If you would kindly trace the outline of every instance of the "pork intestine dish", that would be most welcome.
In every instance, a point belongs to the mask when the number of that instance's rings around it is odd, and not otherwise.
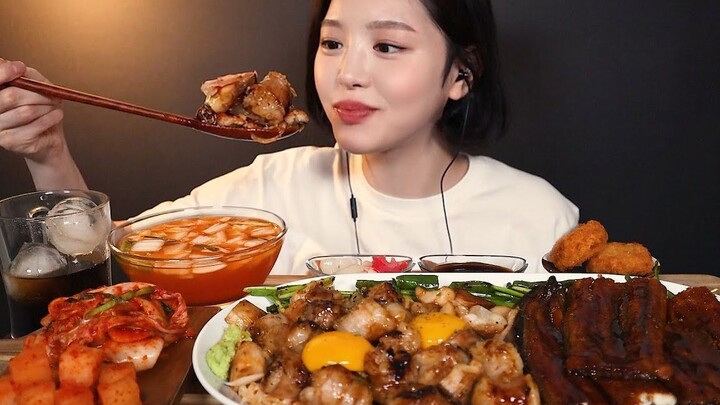
[[[338,291],[322,280],[298,286],[287,304],[262,309],[247,300],[240,300],[225,317],[227,327],[221,341],[208,351],[206,359],[212,371],[239,395],[241,404],[528,404],[709,404],[720,395],[720,301],[705,287],[692,287],[672,296],[658,279],[640,277],[621,282],[600,276],[559,283],[554,276],[529,288],[514,305],[495,304],[463,287],[416,288],[413,292],[398,289],[395,279],[350,291]],[[223,344],[228,348],[220,357],[216,346]],[[236,330],[234,339],[227,336],[229,330]]]
[[[251,130],[273,130],[274,136],[253,139],[264,143],[272,142],[284,134],[298,131],[309,122],[309,116],[305,111],[295,108],[292,104],[293,99],[297,94],[285,75],[271,70],[259,82],[257,72],[251,71],[241,73],[225,75],[205,82],[201,85],[201,90],[205,96],[205,101],[196,114],[197,119],[206,124],[227,127],[239,127]]]
[[[356,292],[349,297],[329,286],[314,280],[293,295],[287,307],[278,313],[267,313],[248,301],[240,301],[225,318],[230,327],[244,331],[245,335],[236,345],[231,360],[220,374],[238,392],[243,404],[315,404],[346,403],[362,404],[459,403],[487,403],[514,398],[524,404],[541,404],[537,388],[531,376],[523,372],[523,362],[515,346],[507,341],[517,310],[493,303],[464,291],[444,287],[434,290],[417,287],[412,298],[400,293],[391,282],[384,282]]]

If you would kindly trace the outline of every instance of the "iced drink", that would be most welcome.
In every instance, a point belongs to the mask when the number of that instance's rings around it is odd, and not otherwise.
[[[107,238],[111,225],[109,201],[105,194],[89,191],[59,191],[31,193],[0,201],[0,260],[3,282],[7,296],[10,315],[12,337],[21,337],[39,328],[41,319],[47,312],[47,306],[54,298],[72,295],[86,289],[111,284],[111,275]]]

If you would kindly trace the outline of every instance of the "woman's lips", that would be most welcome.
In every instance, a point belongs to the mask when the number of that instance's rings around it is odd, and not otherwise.
[[[336,111],[341,121],[345,124],[350,125],[359,124],[371,115],[376,109],[362,103],[353,101],[341,101],[333,105],[334,110]]]

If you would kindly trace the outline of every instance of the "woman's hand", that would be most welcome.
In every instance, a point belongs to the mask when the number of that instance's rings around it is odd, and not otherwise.
[[[63,113],[60,101],[43,95],[11,86],[3,87],[1,85],[21,76],[47,82],[48,80],[34,69],[26,67],[22,62],[0,59],[0,147],[24,157],[31,173],[37,189],[87,188],[81,174],[72,158],[65,139],[62,125]]]

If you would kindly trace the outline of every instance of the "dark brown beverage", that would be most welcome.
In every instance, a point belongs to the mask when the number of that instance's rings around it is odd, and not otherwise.
[[[0,200],[0,264],[10,315],[11,337],[20,337],[40,328],[40,320],[47,312],[47,304],[56,297],[72,295],[85,289],[109,284],[111,280],[109,250],[106,240],[112,224],[108,196],[100,192],[77,190],[55,190],[24,194]]]
[[[21,278],[4,271],[2,275],[6,290],[10,314],[12,337],[17,338],[30,333],[40,328],[40,320],[48,313],[48,305],[54,298],[73,295],[84,290],[111,284],[111,277],[110,260],[107,259],[100,263],[88,268],[91,264],[79,262],[71,263],[59,276],[49,277]]]

